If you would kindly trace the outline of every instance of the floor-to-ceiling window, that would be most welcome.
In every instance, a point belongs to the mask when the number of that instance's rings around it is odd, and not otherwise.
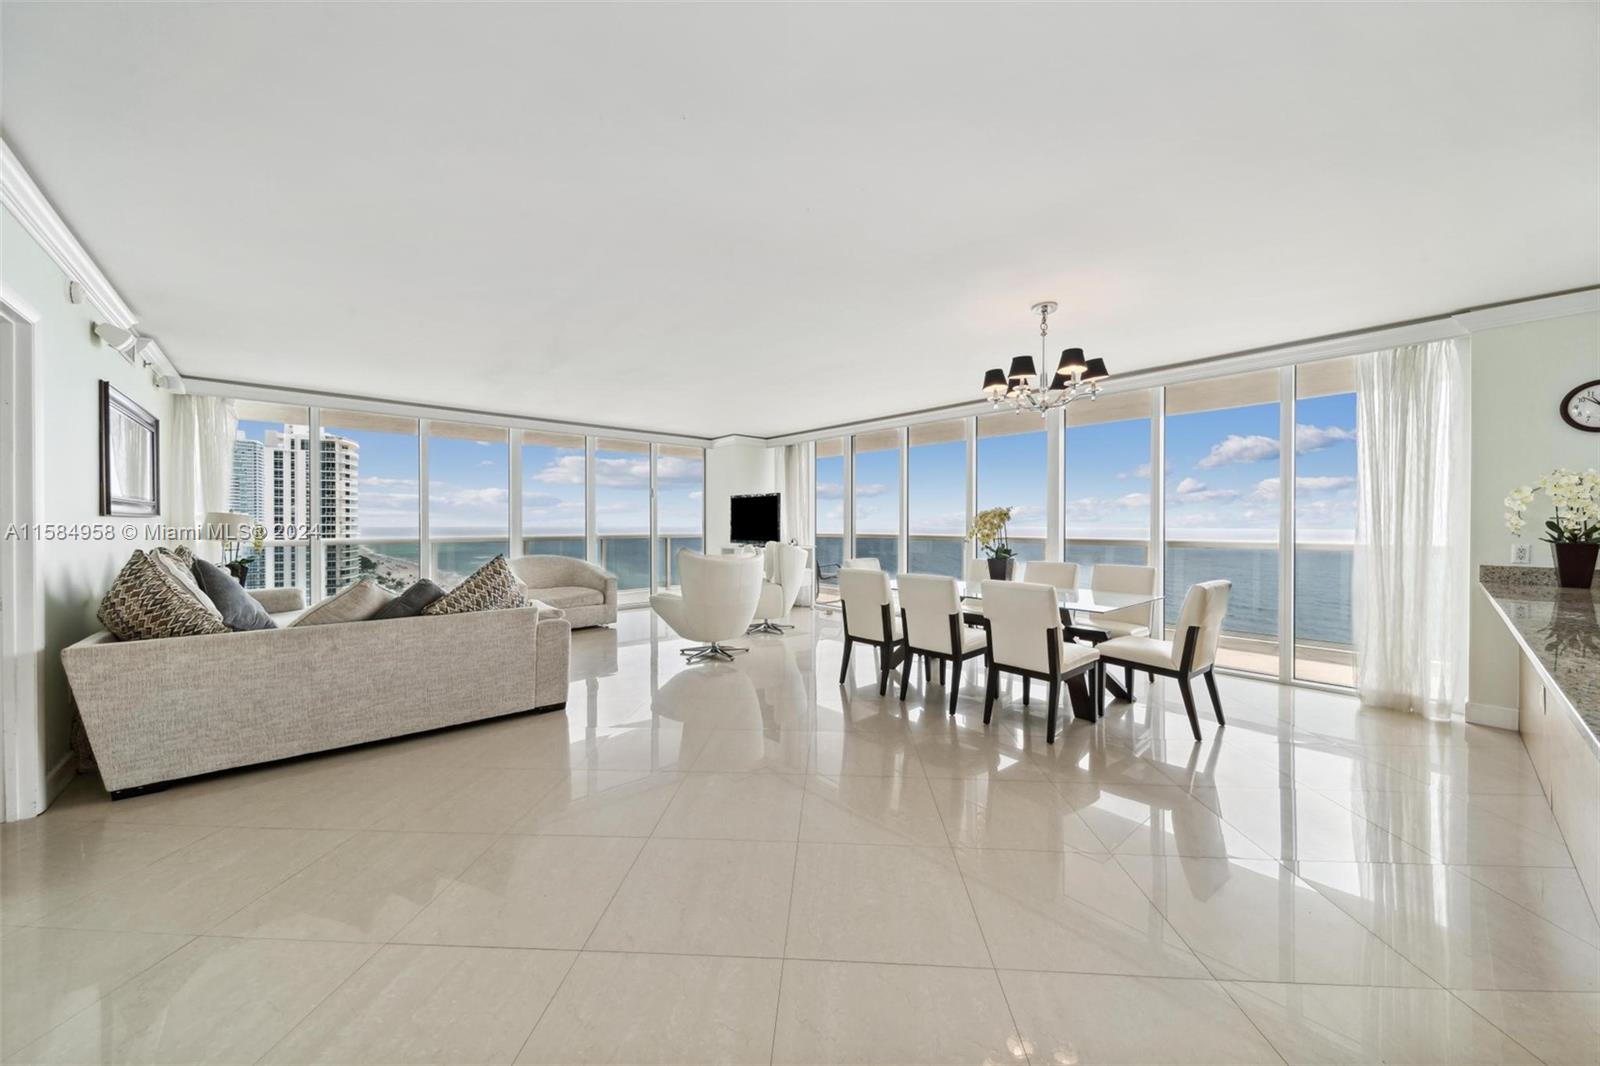
[[[909,427],[907,469],[908,571],[963,578],[966,551],[966,474],[967,470],[966,419],[916,424]]]
[[[646,442],[615,439],[598,439],[595,444],[594,475],[595,519],[599,548],[598,564],[618,576],[618,590],[647,593],[651,583],[650,552],[650,446]]]
[[[523,552],[527,555],[557,555],[583,559],[587,556],[585,438],[581,436],[523,429],[519,434],[521,454]]]
[[[1357,482],[1355,360],[1348,358],[1304,364],[1296,368],[1294,524],[1294,674],[1298,679],[1344,685],[1354,684],[1351,620],[1353,547],[1355,531]]]
[[[1200,581],[1225,578],[1233,583],[1217,661],[1220,666],[1277,675],[1280,632],[1278,601],[1280,509],[1278,492],[1280,435],[1279,370],[1270,370],[1171,386],[1166,391],[1164,500],[1166,544],[1164,606],[1168,626],[1176,622],[1187,588]]]
[[[502,427],[436,420],[428,422],[428,509],[434,581],[448,590],[497,555],[509,553],[509,454],[508,431]]]
[[[323,548],[325,594],[332,594],[359,579],[371,577],[390,591],[402,591],[421,576],[420,559],[418,422],[414,419],[383,414],[321,409],[321,451],[320,519]]]
[[[892,429],[857,434],[854,438],[854,506],[855,556],[876,558],[884,571],[893,573],[899,570],[900,483],[900,430]]]
[[[1035,413],[999,413],[979,416],[977,424],[977,507],[980,511],[995,507],[1011,507],[1012,515],[1009,531],[1010,545],[1020,560],[1044,559],[1047,513],[1047,434],[1043,420]]]
[[[662,444],[657,447],[656,470],[657,585],[663,587],[675,587],[678,583],[677,553],[682,550],[702,551],[704,543],[704,452],[700,448],[678,445]]]
[[[245,585],[250,588],[299,587],[311,600],[313,590],[310,544],[319,524],[311,508],[313,472],[308,460],[309,410],[303,406],[237,400],[238,428],[233,442],[229,510],[254,516],[259,527],[261,545],[228,546],[227,552],[246,563]]]
[[[1064,558],[1080,565],[1080,581],[1086,586],[1092,578],[1092,567],[1098,563],[1148,565],[1151,524],[1151,394],[1150,390],[1105,395],[1091,402],[1075,401],[1064,410],[1065,446],[1063,466]]]
[[[816,563],[820,587],[835,585],[834,576],[844,557],[843,550],[845,522],[844,493],[846,440],[842,438],[825,438],[815,441],[814,519],[816,534]]]

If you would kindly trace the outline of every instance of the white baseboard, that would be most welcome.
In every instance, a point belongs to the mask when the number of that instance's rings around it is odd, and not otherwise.
[[[75,753],[69,751],[47,772],[45,784],[45,804],[46,808],[65,790],[77,774]]]
[[[1517,708],[1470,701],[1466,705],[1465,718],[1468,723],[1512,731],[1519,731],[1519,712]]]

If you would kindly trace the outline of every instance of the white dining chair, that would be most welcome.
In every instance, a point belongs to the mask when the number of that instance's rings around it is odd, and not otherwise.
[[[949,714],[955,714],[963,667],[966,661],[983,655],[987,646],[986,631],[963,626],[963,608],[957,581],[945,576],[907,574],[899,579],[899,606],[905,653],[901,679],[900,700],[906,701],[914,656],[922,656],[925,680],[931,676],[930,661],[938,661],[941,684],[946,684],[946,665],[950,665],[950,679],[947,686]]]
[[[1122,666],[1176,679],[1196,742],[1202,740],[1192,688],[1192,677],[1204,676],[1219,727],[1226,725],[1213,672],[1215,657],[1231,591],[1231,581],[1215,580],[1196,584],[1188,590],[1171,641],[1144,636],[1123,636],[1104,641],[1097,646],[1100,657],[1096,671],[1099,682],[1096,690],[1103,690],[1104,671],[1107,667]]]
[[[875,557],[857,557],[844,560],[840,567],[841,570],[860,570],[881,571],[880,561]]]
[[[985,581],[982,587],[989,638],[987,660],[988,671],[984,720],[988,725],[998,693],[1001,672],[1023,677],[1023,706],[1029,703],[1029,682],[1036,678],[1048,684],[1047,743],[1053,743],[1062,684],[1087,675],[1092,706],[1098,708],[1102,703],[1093,687],[1099,676],[1095,668],[1099,656],[1095,648],[1070,642],[1064,634],[1055,586],[1025,582]]]
[[[1025,563],[1021,580],[1032,583],[1047,584],[1059,590],[1073,590],[1077,588],[1078,574],[1078,564],[1070,562],[1033,560]]]
[[[1144,637],[1150,635],[1151,614],[1156,606],[1152,603],[1091,615],[1075,614],[1072,635],[1098,643],[1110,637],[1133,636]],[[1156,570],[1152,566],[1099,563],[1092,568],[1089,581],[1091,591],[1125,594],[1152,595],[1156,592]],[[1124,670],[1123,687],[1128,700],[1133,698],[1133,667]]]
[[[889,676],[903,654],[901,622],[893,614],[889,575],[877,569],[845,568],[838,574],[845,640],[839,684],[843,685],[848,676],[853,646],[858,643],[873,645],[879,652],[879,695],[886,695]]]

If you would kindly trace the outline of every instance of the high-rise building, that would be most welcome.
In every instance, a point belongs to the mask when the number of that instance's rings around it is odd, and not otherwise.
[[[233,469],[229,506],[230,511],[251,515],[259,524],[267,520],[267,504],[269,493],[265,445],[260,441],[247,438],[242,431],[236,431],[232,457]]]
[[[321,492],[315,508],[310,505],[315,485],[308,462],[308,437],[304,426],[285,425],[282,430],[267,430],[264,442],[236,438],[231,506],[254,515],[268,528],[269,535],[303,539],[313,530],[322,538],[355,537],[359,527],[359,445],[355,440],[323,432],[320,451]],[[313,557],[305,545],[266,548],[247,578],[250,587],[311,587]],[[359,579],[359,551],[354,544],[325,544],[324,588],[330,595]]]

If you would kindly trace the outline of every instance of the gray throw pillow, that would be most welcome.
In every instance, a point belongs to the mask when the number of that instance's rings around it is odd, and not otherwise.
[[[430,580],[423,579],[414,583],[398,596],[391,600],[373,616],[371,620],[378,620],[418,616],[427,606],[445,595],[445,590]]]
[[[191,565],[193,574],[205,595],[218,610],[225,625],[232,631],[250,631],[276,629],[276,624],[260,603],[246,591],[244,587],[225,570],[206,560],[194,558]]]

